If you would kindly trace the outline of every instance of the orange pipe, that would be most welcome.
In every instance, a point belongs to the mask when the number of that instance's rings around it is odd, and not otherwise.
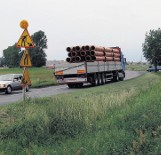
[[[89,48],[94,51],[94,50],[97,51],[102,51],[102,53],[105,49],[106,48],[99,46],[101,47],[98,47],[93,45]]]
[[[94,56],[104,56],[104,52],[98,51],[90,51],[89,55]]]
[[[103,56],[93,56],[92,59],[94,61],[105,61],[105,57]]]
[[[67,56],[66,61],[70,63],[72,60],[72,59],[68,57]]]
[[[86,56],[87,54],[87,52],[85,51],[81,51],[80,54],[82,56]]]
[[[88,56],[85,57],[85,60],[88,61],[92,61],[92,57],[88,55]]]
[[[66,50],[67,52],[71,52],[73,47],[67,47]]]
[[[106,61],[113,61],[114,60],[113,57],[106,57]]]
[[[114,57],[120,58],[121,54],[120,56],[120,53],[114,53]]]

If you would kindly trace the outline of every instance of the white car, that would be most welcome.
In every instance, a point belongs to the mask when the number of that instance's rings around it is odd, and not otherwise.
[[[3,75],[0,75],[0,92],[5,92],[7,94],[11,94],[13,90],[18,90],[22,89],[21,82],[23,75],[21,74],[7,74]],[[26,91],[29,91],[29,87],[26,87]]]

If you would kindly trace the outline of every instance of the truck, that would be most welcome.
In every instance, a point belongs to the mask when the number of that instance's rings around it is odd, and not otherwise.
[[[67,84],[69,88],[71,88],[82,87],[85,83],[89,83],[93,86],[103,85],[104,84],[108,81],[113,81],[115,82],[124,80],[125,76],[125,67],[126,61],[120,47],[115,47],[106,49],[107,52],[105,54],[105,47],[104,50],[104,55],[106,55],[113,52],[109,52],[110,50],[112,51],[116,48],[118,53],[119,51],[119,62],[117,58],[115,62],[115,57],[110,57],[98,56],[97,54],[99,53],[99,55],[102,53],[96,51],[96,50],[101,49],[96,47],[94,51],[95,51],[95,53],[94,57],[89,62],[89,57],[87,62],[86,59],[82,59],[82,61],[79,60],[78,62],[74,61],[68,62],[68,63],[67,67],[63,66],[63,68],[59,68],[55,67],[55,71],[54,73],[58,83],[61,84]],[[86,57],[90,55],[88,53],[86,50]],[[73,60],[73,57],[71,56],[70,60]],[[77,56],[81,58],[83,57]],[[67,60],[69,61],[69,57]],[[114,52],[113,55],[115,54]]]

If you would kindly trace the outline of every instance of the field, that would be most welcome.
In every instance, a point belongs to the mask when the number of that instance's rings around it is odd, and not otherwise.
[[[49,69],[41,67],[42,68],[30,68],[28,69],[29,71],[30,78],[32,83],[32,87],[42,87],[50,85],[52,85],[56,84],[56,81],[53,75],[53,70],[51,69]],[[15,73],[19,73],[23,74],[23,68],[9,68],[11,69],[5,68],[7,69],[0,69],[0,75],[3,74]]]
[[[92,88],[83,89],[72,93],[63,94],[47,98],[37,99],[29,99],[25,102],[20,102],[0,107],[0,154],[4,155],[9,154],[22,154],[57,155],[84,155],[101,155],[112,154],[116,155],[125,154],[147,154],[161,154],[161,147],[160,143],[161,139],[161,125],[160,121],[161,115],[160,111],[161,107],[160,100],[161,102],[161,74],[148,73],[138,78]]]
[[[126,69],[128,70],[135,71],[146,71],[147,70],[149,66],[144,64],[138,64],[134,63],[136,64],[130,64],[126,65]]]

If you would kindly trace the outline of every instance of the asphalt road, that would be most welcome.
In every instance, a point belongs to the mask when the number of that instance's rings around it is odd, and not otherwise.
[[[27,97],[36,98],[50,96],[54,95],[59,94],[65,93],[78,90],[78,88],[76,89],[70,89],[66,86],[68,85],[61,85],[59,86],[52,86],[44,88],[35,89],[35,88],[30,89],[30,91],[26,93],[26,95]],[[6,104],[8,103],[12,103],[18,101],[23,100],[23,95],[22,90],[17,90],[19,91],[13,91],[12,94],[8,94],[0,93],[0,105]],[[131,79],[138,76],[142,75],[145,72],[131,71],[126,71],[126,76],[125,80]]]

